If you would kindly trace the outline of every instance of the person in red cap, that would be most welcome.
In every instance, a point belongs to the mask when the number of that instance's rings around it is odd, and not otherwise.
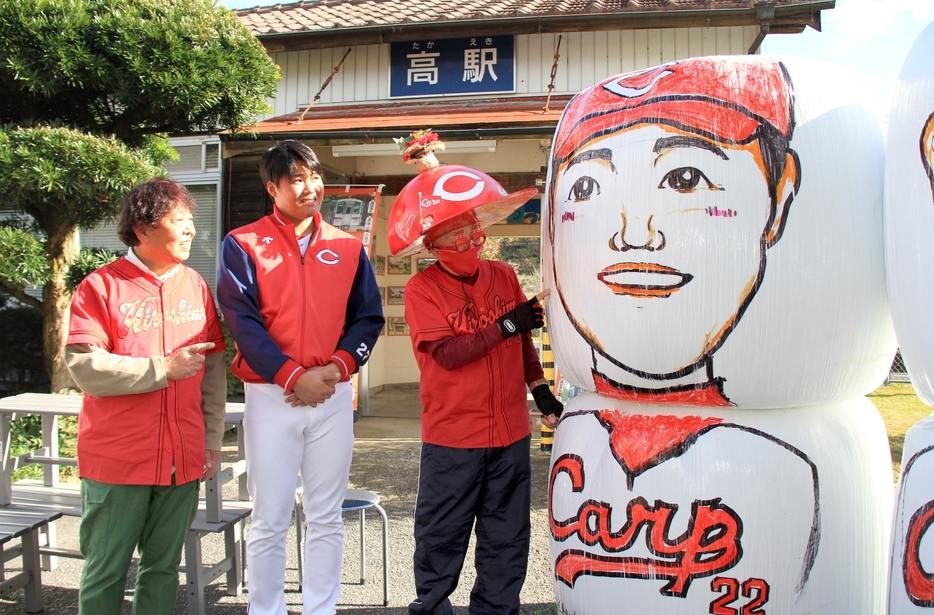
[[[619,399],[653,404],[729,406],[722,379],[714,376],[712,357],[738,324],[764,280],[767,251],[780,240],[800,181],[800,161],[789,145],[794,129],[793,92],[790,78],[781,63],[762,58],[724,57],[691,59],[611,78],[581,93],[570,102],[557,129],[551,161],[547,239],[551,247],[556,292],[571,324],[592,349],[594,385],[599,394]]]
[[[414,531],[415,536],[414,571],[417,597],[409,606],[410,615],[452,615],[450,596],[457,586],[472,528],[476,526],[476,580],[470,596],[469,612],[476,615],[511,615],[519,612],[519,596],[526,574],[530,534],[530,434],[526,387],[530,388],[547,426],[554,427],[563,408],[549,388],[529,332],[543,325],[543,311],[539,301],[549,290],[527,301],[511,265],[479,258],[485,238],[482,227],[507,217],[514,209],[536,194],[534,187],[510,195],[485,173],[457,165],[439,166],[431,150],[442,147],[435,134],[423,130],[400,142],[405,160],[415,162],[420,172],[399,194],[390,215],[390,250],[396,255],[411,255],[426,247],[439,261],[413,277],[406,286],[405,314],[421,375],[422,441]]]

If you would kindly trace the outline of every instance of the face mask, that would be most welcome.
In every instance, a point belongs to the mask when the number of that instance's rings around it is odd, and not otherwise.
[[[446,251],[437,251],[435,254],[443,266],[453,273],[459,276],[472,276],[477,272],[479,265],[480,251],[480,247],[472,247],[462,252]]]

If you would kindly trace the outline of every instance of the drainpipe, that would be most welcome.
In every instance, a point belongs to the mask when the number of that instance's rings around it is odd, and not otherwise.
[[[762,42],[770,30],[770,23],[774,18],[776,4],[776,0],[763,0],[755,3],[756,15],[756,20],[760,25],[760,30],[748,51],[748,54],[753,54],[757,52]]]

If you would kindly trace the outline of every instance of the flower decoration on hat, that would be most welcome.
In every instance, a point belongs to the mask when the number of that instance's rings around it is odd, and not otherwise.
[[[403,161],[408,164],[416,164],[417,170],[420,164],[427,164],[431,167],[439,164],[433,153],[436,150],[445,150],[444,143],[439,140],[438,134],[428,129],[423,129],[412,133],[404,138],[393,139],[401,151]]]
[[[502,186],[486,173],[461,165],[442,165],[434,155],[435,151],[444,149],[444,144],[434,132],[428,129],[413,132],[407,137],[394,139],[406,163],[415,164],[418,174],[399,193],[389,215],[389,249],[394,256],[408,256],[424,250],[433,240],[467,225],[478,230],[507,218],[513,211],[538,193],[537,188],[529,188],[510,194]]]

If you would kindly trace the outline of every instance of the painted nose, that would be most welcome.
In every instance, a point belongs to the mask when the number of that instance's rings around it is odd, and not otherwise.
[[[613,234],[608,243],[611,250],[619,252],[626,252],[632,250],[644,250],[652,252],[665,249],[666,240],[663,232],[653,226],[653,216],[649,215],[645,223],[637,221],[630,223],[627,219],[626,212],[621,212],[621,227],[619,231]]]

